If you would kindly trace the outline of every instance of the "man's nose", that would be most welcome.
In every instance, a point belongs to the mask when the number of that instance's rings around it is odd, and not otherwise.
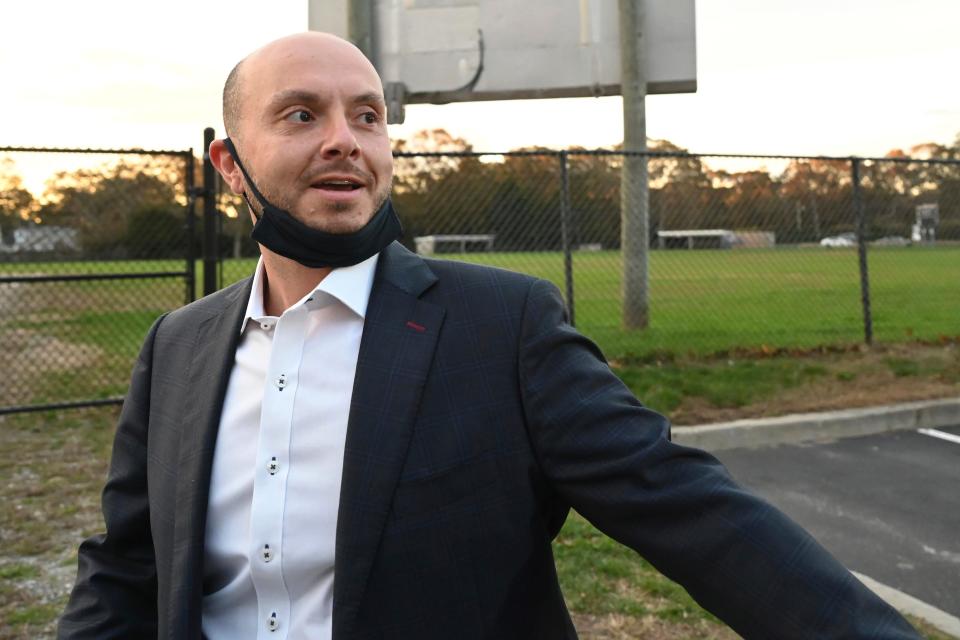
[[[330,116],[324,135],[321,151],[321,155],[326,158],[344,157],[349,158],[357,156],[360,150],[359,143],[349,121],[343,114]]]

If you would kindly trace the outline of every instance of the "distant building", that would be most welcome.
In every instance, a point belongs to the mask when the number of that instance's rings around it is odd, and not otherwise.
[[[449,234],[445,235],[438,235],[418,236],[414,238],[417,254],[429,256],[436,253],[453,252],[466,253],[469,247],[476,250],[492,251],[496,234]]]
[[[764,231],[735,231],[723,229],[692,229],[682,230],[657,231],[658,247],[662,249],[720,249],[743,248],[773,248],[776,244],[775,233]]]
[[[720,229],[704,230],[679,230],[657,231],[658,247],[662,249],[728,249],[734,246],[736,237],[733,231]]]
[[[735,239],[734,248],[772,248],[776,246],[776,235],[774,232],[762,231],[743,231],[739,230],[735,232]]]
[[[44,225],[33,225],[16,228],[6,236],[0,236],[0,252],[15,253],[69,251],[80,251],[80,245],[77,229],[65,227]]]
[[[916,206],[916,222],[913,226],[911,235],[914,242],[933,243],[936,239],[936,230],[939,223],[939,204],[921,204]]]

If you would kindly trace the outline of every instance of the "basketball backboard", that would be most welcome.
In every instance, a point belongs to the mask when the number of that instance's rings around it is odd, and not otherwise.
[[[620,94],[620,59],[617,0],[367,0],[372,17],[373,50],[369,52],[386,86],[403,84],[405,103],[442,103],[466,101],[616,95]],[[648,93],[676,93],[696,91],[695,0],[645,0]],[[348,15],[350,0],[309,0],[309,28],[348,37]]]

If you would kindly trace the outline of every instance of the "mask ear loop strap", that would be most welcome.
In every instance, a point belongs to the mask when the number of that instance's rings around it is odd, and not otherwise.
[[[259,214],[253,206],[246,192],[247,191],[243,191],[242,196],[247,204],[250,211],[258,222],[262,216],[262,213]]]
[[[269,203],[256,187],[239,158],[239,156],[232,141],[228,137],[224,139],[224,143],[237,165],[240,169],[248,185],[256,198],[260,203],[262,207],[269,206]],[[255,217],[259,218],[248,197],[245,190],[242,195],[253,213]]]

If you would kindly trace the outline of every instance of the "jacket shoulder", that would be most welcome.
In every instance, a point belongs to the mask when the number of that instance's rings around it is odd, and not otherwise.
[[[527,292],[533,284],[541,279],[530,275],[492,266],[450,260],[430,258],[423,258],[427,265],[437,276],[441,285],[446,282],[454,284],[459,288],[470,288],[487,285],[493,285],[503,289]]]
[[[252,276],[251,276],[170,312],[165,318],[163,324],[163,329],[168,330],[186,323],[192,325],[214,316],[221,314],[226,308],[238,303],[246,305],[252,283]]]

